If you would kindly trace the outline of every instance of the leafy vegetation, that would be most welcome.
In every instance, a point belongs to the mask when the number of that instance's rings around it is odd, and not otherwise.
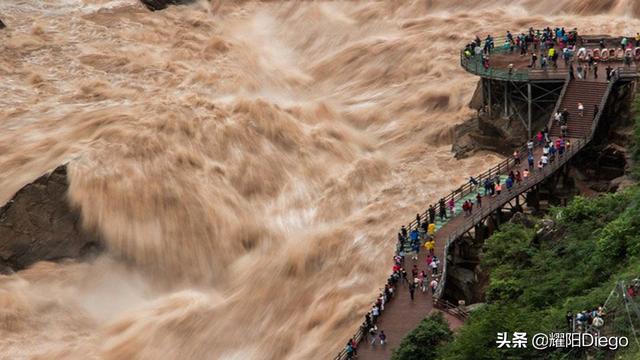
[[[556,222],[555,233],[538,237],[536,230],[513,224],[506,225],[486,242],[483,257],[483,265],[490,268],[490,279],[486,293],[487,305],[472,314],[470,319],[455,337],[454,341],[441,348],[439,358],[455,360],[534,359],[580,359],[584,354],[578,351],[541,351],[530,348],[524,349],[498,349],[496,344],[497,332],[525,332],[531,336],[537,333],[552,333],[568,331],[565,314],[569,311],[591,310],[604,302],[618,280],[627,280],[640,274],[640,205],[640,188],[634,187],[622,193],[610,194],[591,199],[577,198],[566,208],[555,208],[550,215]],[[605,356],[602,352],[591,356]]]
[[[439,345],[452,339],[452,333],[448,326],[447,322],[444,318],[441,313],[436,313],[422,320],[420,324],[405,337],[398,348],[394,350],[391,359],[396,360],[428,359],[432,359],[436,356],[436,351]]]

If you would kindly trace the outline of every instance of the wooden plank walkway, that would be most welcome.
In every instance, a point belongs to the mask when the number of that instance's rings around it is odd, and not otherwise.
[[[387,336],[388,343],[383,347],[378,344],[371,346],[369,342],[363,342],[358,347],[358,359],[386,359],[390,358],[392,350],[398,346],[403,337],[416,327],[421,320],[434,310],[431,290],[424,294],[420,292],[415,292],[415,298],[412,302],[406,283],[399,285],[392,301],[385,305],[385,309],[377,323],[378,329],[384,331]],[[483,197],[482,208],[474,207],[472,216],[465,216],[459,212],[435,233],[435,255],[441,260],[441,264],[446,261],[445,252],[445,247],[451,236],[464,233],[484,218],[520,194],[530,189],[552,174],[563,165],[585,145],[585,139],[571,138],[572,147],[562,157],[558,157],[555,161],[541,170],[533,170],[528,178],[519,184],[515,184],[510,192],[504,186],[501,195]],[[424,270],[428,273],[426,265],[426,251],[421,251],[417,261],[407,257],[405,261],[405,267],[409,272],[416,263],[420,271]],[[505,169],[506,174],[512,170],[522,170],[527,167],[526,154],[519,167],[513,166]],[[453,328],[460,327],[462,321],[448,314],[447,318]],[[542,154],[542,148],[537,147],[534,152],[534,157],[537,161]]]

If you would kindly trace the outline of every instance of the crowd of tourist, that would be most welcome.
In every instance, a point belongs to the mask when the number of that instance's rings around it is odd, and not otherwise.
[[[374,346],[379,345],[384,346],[388,337],[382,329],[378,329],[377,323],[379,317],[384,311],[386,304],[393,299],[397,291],[401,288],[408,291],[411,301],[414,301],[417,292],[427,295],[428,291],[432,296],[438,288],[440,274],[439,270],[440,261],[435,254],[435,243],[434,236],[436,229],[435,222],[436,218],[435,209],[432,205],[427,212],[429,221],[423,220],[420,214],[416,214],[416,226],[410,229],[403,225],[398,233],[398,247],[393,259],[393,264],[391,274],[376,300],[367,314],[361,326],[362,342]],[[357,343],[351,338],[345,347],[348,360],[357,357]],[[421,248],[426,252],[425,262],[422,266],[418,261]],[[407,264],[411,266],[410,275],[406,268]],[[446,209],[442,217],[447,217]],[[408,257],[412,263],[408,264]],[[447,209],[444,204],[442,208]]]
[[[578,312],[574,315],[570,310],[567,314],[566,318],[569,332],[582,332],[597,333],[604,326],[606,313],[603,306],[599,306],[589,310],[585,310]]]
[[[605,325],[605,321],[607,318],[606,304],[594,307],[590,310],[585,310],[574,313],[570,311],[566,314],[567,327],[570,332],[585,332],[598,335]],[[623,297],[625,297],[624,301],[633,301],[637,297],[640,290],[640,279],[637,278],[632,280],[629,284],[623,287],[624,291]],[[616,308],[608,310],[616,311]]]
[[[570,69],[571,76],[580,79],[586,79],[590,74],[594,79],[598,79],[598,61],[607,61],[611,59],[622,61],[625,66],[630,66],[634,60],[640,61],[640,33],[633,38],[622,37],[619,44],[611,44],[612,39],[601,39],[596,48],[589,50],[583,46],[583,40],[579,35],[577,29],[567,30],[563,27],[547,28],[534,30],[530,27],[528,31],[517,34],[507,31],[503,44],[498,44],[501,52],[518,53],[522,57],[529,56],[528,68],[546,70],[550,68],[557,69],[560,61],[564,62],[565,68]],[[466,58],[480,57],[482,66],[487,71],[490,66],[490,56],[496,48],[496,40],[492,35],[488,35],[483,42],[478,36],[464,47],[463,53]],[[606,72],[608,81],[616,70],[608,66]],[[513,64],[509,64],[506,68],[511,75],[514,70]],[[615,50],[619,46],[620,50]]]

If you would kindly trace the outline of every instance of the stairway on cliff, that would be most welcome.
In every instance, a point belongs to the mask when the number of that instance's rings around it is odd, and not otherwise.
[[[560,105],[559,112],[566,108],[569,113],[567,124],[568,130],[568,136],[572,138],[580,138],[589,137],[594,118],[594,105],[600,106],[602,99],[605,95],[609,83],[603,82],[588,81],[573,79],[568,85]],[[559,137],[561,134],[560,124],[554,121],[550,131],[551,137]],[[578,104],[580,101],[584,107],[584,115],[581,117],[578,112]]]

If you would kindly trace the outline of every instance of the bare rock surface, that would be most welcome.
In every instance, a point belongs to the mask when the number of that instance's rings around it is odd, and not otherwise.
[[[36,262],[46,260],[53,261],[68,258],[82,258],[99,252],[101,248],[101,243],[98,236],[82,229],[79,211],[70,207],[66,197],[68,186],[66,164],[57,168],[49,174],[45,174],[33,182],[25,186],[7,203],[0,207],[0,271],[5,272],[23,269]]]

